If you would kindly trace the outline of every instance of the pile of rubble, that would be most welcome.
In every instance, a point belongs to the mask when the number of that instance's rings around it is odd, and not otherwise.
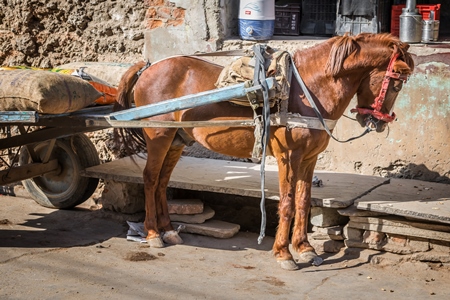
[[[310,241],[317,250],[330,253],[339,252],[343,247],[371,249],[406,255],[411,260],[450,263],[450,192],[449,185],[412,180],[391,179],[389,184],[383,185],[359,199],[355,200],[353,204],[347,207],[312,207],[311,212],[312,234],[310,234]]]
[[[181,232],[193,233],[218,238],[230,238],[240,231],[240,225],[218,220],[211,219],[215,214],[214,210],[207,206],[199,199],[175,199],[168,201],[169,212],[171,221],[174,228],[182,228]]]

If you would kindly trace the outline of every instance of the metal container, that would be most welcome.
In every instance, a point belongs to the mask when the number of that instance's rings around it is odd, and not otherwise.
[[[422,16],[418,13],[418,9],[414,9],[412,10],[408,8],[402,8],[402,14],[399,16],[400,20],[400,24],[399,37],[402,42],[413,43],[420,43],[422,38]]]
[[[423,20],[422,33],[422,43],[432,42],[436,42],[438,40],[439,32],[439,21],[435,20]]]
[[[434,20],[433,29],[433,39],[434,41],[438,41],[439,33],[439,29],[440,21]]]
[[[239,9],[239,33],[241,38],[245,40],[266,40],[270,39],[274,33],[275,15],[275,0],[240,0]]]
[[[432,20],[423,20],[422,25],[422,37],[421,42],[424,43],[433,42],[434,40],[433,30],[434,28],[434,21]]]

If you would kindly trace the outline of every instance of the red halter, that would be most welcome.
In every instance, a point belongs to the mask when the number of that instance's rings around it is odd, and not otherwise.
[[[399,53],[397,53],[392,56],[387,69],[386,72],[379,95],[375,98],[374,103],[370,106],[374,109],[362,108],[357,107],[351,110],[352,113],[367,114],[374,116],[377,119],[386,122],[390,122],[394,121],[396,117],[395,113],[389,114],[382,113],[381,110],[391,78],[401,80],[406,83],[408,76],[404,74],[398,73],[393,72],[393,66],[399,55]]]

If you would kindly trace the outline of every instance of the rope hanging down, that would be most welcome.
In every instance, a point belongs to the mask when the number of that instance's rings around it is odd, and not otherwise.
[[[265,236],[266,221],[265,198],[265,162],[267,146],[269,142],[270,134],[270,112],[269,93],[269,89],[265,80],[266,79],[265,68],[265,59],[263,55],[265,51],[265,46],[258,44],[254,46],[255,62],[255,67],[253,84],[255,85],[258,84],[262,86],[263,100],[264,100],[262,108],[262,120],[263,124],[261,128],[262,134],[261,142],[262,148],[262,155],[260,168],[261,190],[261,201],[260,206],[262,215],[261,219],[261,223],[260,234],[258,238],[258,244],[261,244],[263,239]]]

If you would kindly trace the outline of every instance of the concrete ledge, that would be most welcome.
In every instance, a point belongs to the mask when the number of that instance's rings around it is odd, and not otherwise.
[[[251,163],[188,157],[182,157],[172,174],[169,187],[182,189],[204,191],[261,198],[260,183],[260,165]],[[314,173],[323,183],[323,187],[312,187],[312,205],[316,206],[336,208],[344,208],[353,204],[355,200],[379,186],[388,183],[389,179],[373,176],[318,171]],[[137,184],[143,184],[142,174],[145,163],[145,159],[134,156],[134,162],[131,156],[100,165],[88,168],[82,173],[84,176]],[[265,169],[266,199],[279,200],[278,169],[273,165],[267,165]]]

